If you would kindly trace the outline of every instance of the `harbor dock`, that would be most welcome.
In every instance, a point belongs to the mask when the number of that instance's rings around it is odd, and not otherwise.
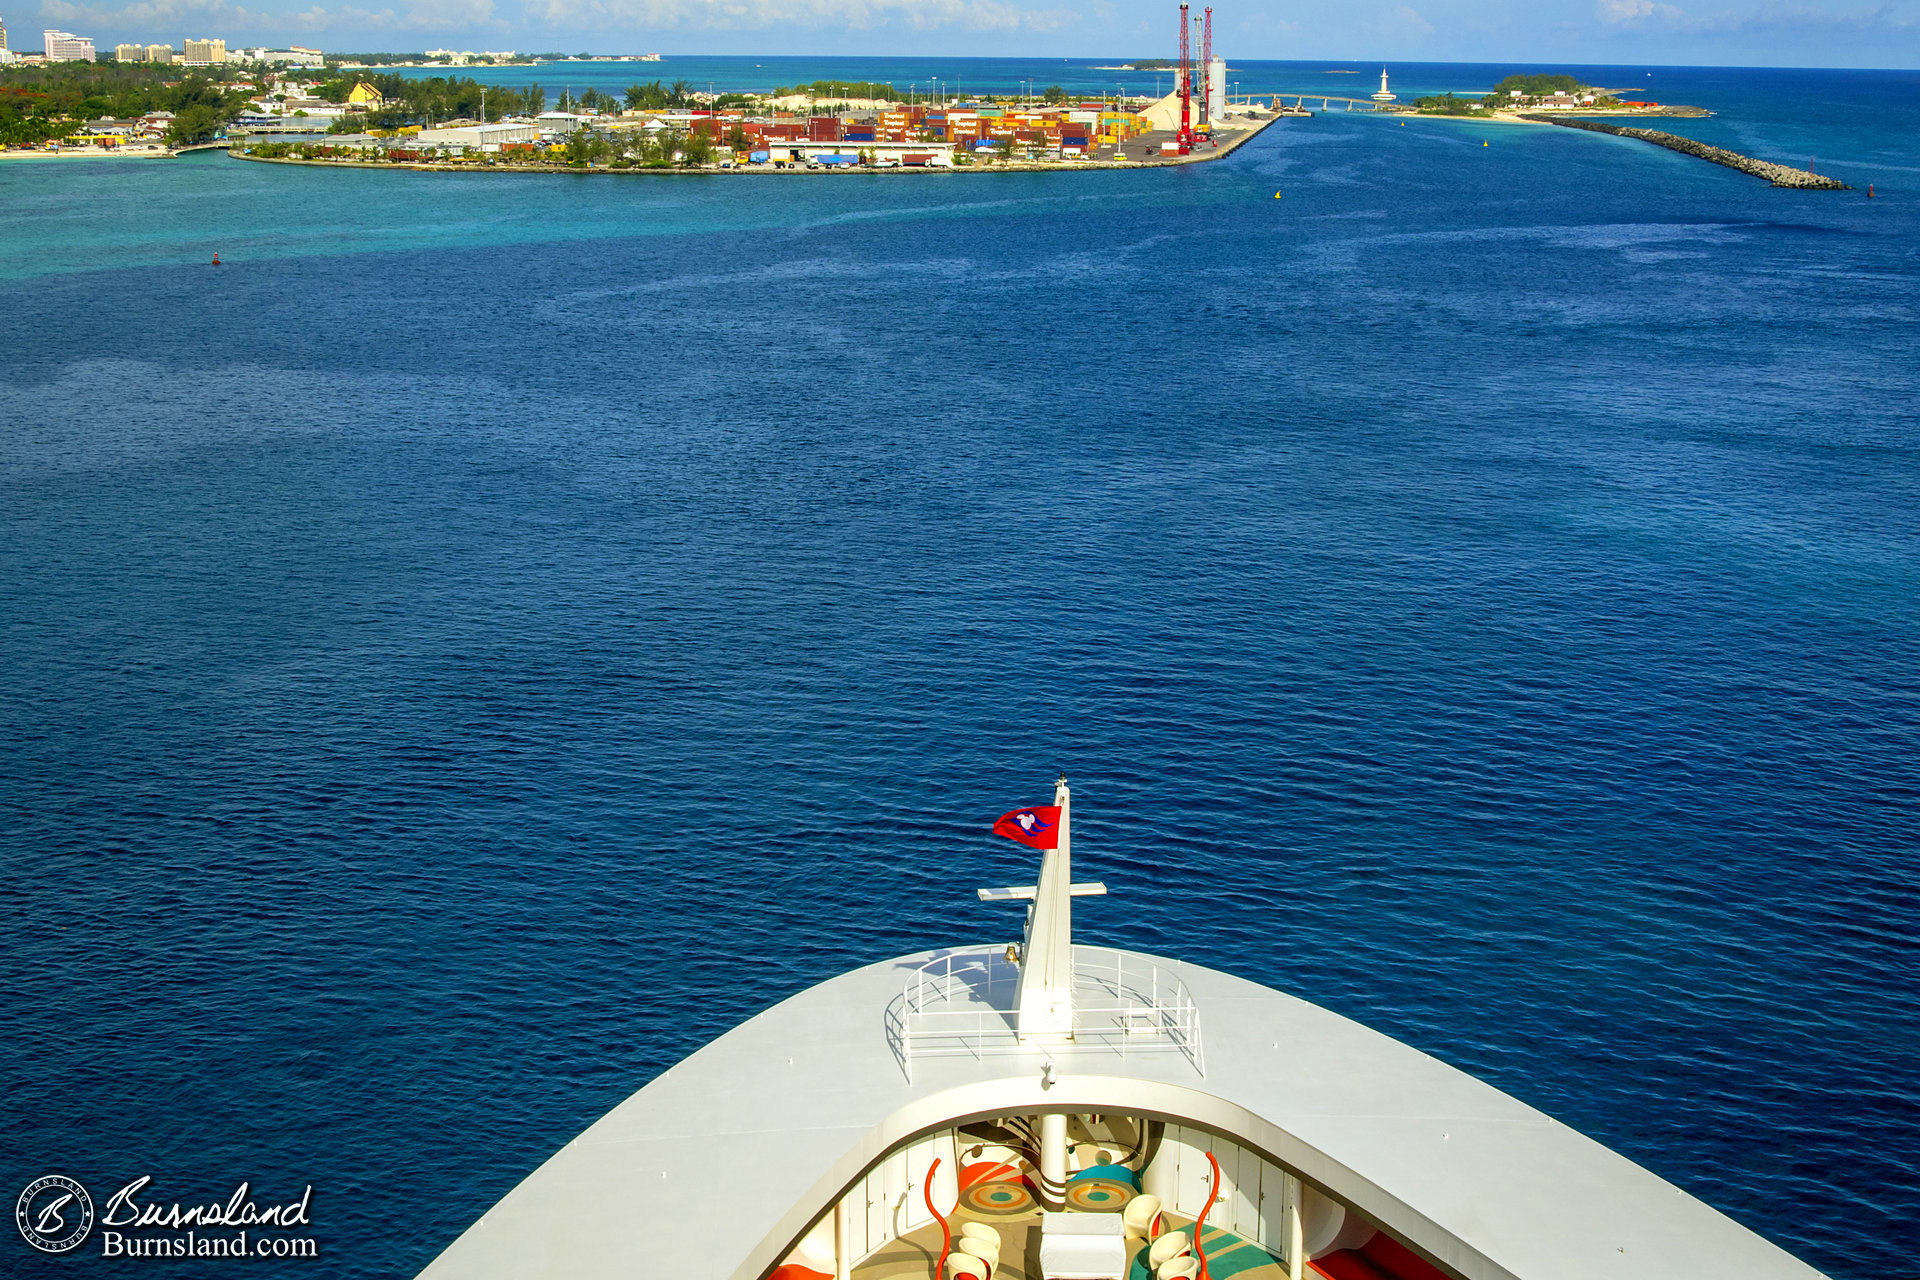
[[[266,163],[407,169],[444,172],[595,173],[741,175],[745,174],[1078,172],[1093,169],[1128,169],[1201,163],[1227,157],[1278,120],[1302,114],[1293,110],[1261,112],[1241,109],[1215,123],[1187,155],[1168,149],[1177,135],[1170,130],[1136,132],[1071,153],[1043,156],[968,154],[949,143],[880,143],[862,140],[835,141],[822,155],[820,145],[800,142],[768,144],[761,160],[750,164],[727,159],[699,165],[576,165],[554,160],[552,150],[518,145],[482,155],[437,152],[373,137],[351,137],[300,145],[243,135],[226,144],[234,157]],[[882,154],[894,158],[874,163]]]

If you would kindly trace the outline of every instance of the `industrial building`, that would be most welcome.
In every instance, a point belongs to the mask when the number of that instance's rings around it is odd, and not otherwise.
[[[920,167],[950,167],[954,162],[954,148],[952,143],[919,141],[909,142],[836,142],[782,139],[770,141],[747,152],[748,163],[807,164],[851,167],[866,162],[881,166]]]
[[[537,123],[489,123],[422,130],[410,139],[416,146],[495,152],[504,144],[539,142],[543,131]]]

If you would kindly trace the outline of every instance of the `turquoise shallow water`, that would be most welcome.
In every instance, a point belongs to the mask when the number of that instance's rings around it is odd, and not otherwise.
[[[971,891],[1020,876],[1026,855],[984,828],[1065,770],[1076,783],[1080,870],[1116,891],[1079,914],[1088,937],[1183,955],[1291,990],[1401,1036],[1593,1134],[1843,1278],[1904,1275],[1920,1242],[1915,855],[1920,828],[1920,425],[1914,409],[1920,305],[1909,82],[1841,73],[1708,73],[1758,105],[1697,124],[1886,177],[1879,195],[1790,193],[1653,147],[1581,134],[1337,116],[1285,122],[1227,161],[1169,173],[658,179],[304,171],[210,157],[150,164],[0,164],[0,859],[2,1188],[59,1170],[106,1189],[151,1172],[177,1195],[311,1184],[328,1275],[409,1275],[559,1144],[693,1047],[795,989],[863,961],[1015,926]],[[8,1274],[111,1271],[99,1258],[42,1264],[0,1244]]]

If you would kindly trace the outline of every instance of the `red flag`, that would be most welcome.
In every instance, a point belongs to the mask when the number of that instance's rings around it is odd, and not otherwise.
[[[1014,810],[1004,815],[994,823],[993,831],[997,834],[1037,849],[1048,850],[1057,848],[1060,808],[1056,806],[1041,806]]]

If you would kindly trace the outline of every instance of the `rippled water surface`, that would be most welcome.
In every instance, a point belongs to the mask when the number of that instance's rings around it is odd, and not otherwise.
[[[1230,160],[1185,171],[1078,175],[637,179],[317,172],[229,160],[0,166],[0,1081],[0,1195],[53,1170],[108,1188],[148,1172],[180,1200],[249,1180],[269,1195],[311,1184],[326,1275],[409,1276],[550,1152],[687,1051],[810,982],[908,949],[1011,935],[1017,920],[972,890],[1021,878],[1030,856],[985,827],[1065,772],[1075,782],[1078,868],[1115,892],[1076,911],[1085,937],[1181,955],[1287,989],[1406,1039],[1592,1134],[1846,1280],[1911,1275],[1920,1245],[1920,907],[1919,144],[1818,106],[1863,91],[1912,116],[1913,89],[1833,78],[1739,122],[1751,150],[1855,147],[1877,195],[1794,193],[1642,144],[1555,131],[1325,116],[1282,123]],[[0,1243],[0,1272],[38,1274],[18,1240]],[[46,1273],[113,1271],[94,1257]]]

